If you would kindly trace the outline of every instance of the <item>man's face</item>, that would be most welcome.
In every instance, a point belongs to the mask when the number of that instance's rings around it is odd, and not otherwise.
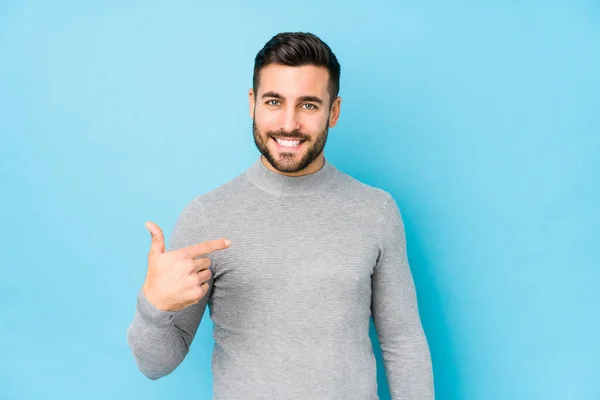
[[[329,75],[327,68],[308,65],[297,67],[293,67],[276,64],[271,64],[261,70],[259,84],[256,95],[250,89],[250,112],[253,119],[253,129],[255,144],[262,154],[277,171],[291,174],[302,171],[317,160],[321,160],[329,129],[335,125],[339,112],[340,98],[338,97],[330,109],[330,96],[328,91]]]

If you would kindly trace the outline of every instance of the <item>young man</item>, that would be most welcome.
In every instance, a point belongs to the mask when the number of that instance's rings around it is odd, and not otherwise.
[[[153,380],[171,373],[186,356],[208,303],[215,344],[212,362],[214,399],[325,399],[364,400],[377,399],[376,364],[369,335],[371,315],[379,338],[392,399],[434,399],[430,351],[421,324],[414,285],[407,259],[403,223],[396,202],[386,191],[366,185],[338,170],[325,159],[323,152],[329,129],[337,124],[342,99],[338,96],[340,65],[328,45],[309,33],[281,33],[272,38],[255,57],[253,88],[248,91],[254,138],[261,155],[245,172],[224,185],[192,200],[179,215],[166,252],[163,233],[156,224],[146,223],[153,237],[146,279],[137,299],[137,311],[126,336],[140,370]]]

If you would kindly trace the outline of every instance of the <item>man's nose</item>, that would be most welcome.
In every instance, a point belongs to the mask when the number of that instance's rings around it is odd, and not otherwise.
[[[280,116],[279,123],[279,128],[287,132],[291,132],[300,128],[297,111],[294,107],[286,107],[282,112]]]

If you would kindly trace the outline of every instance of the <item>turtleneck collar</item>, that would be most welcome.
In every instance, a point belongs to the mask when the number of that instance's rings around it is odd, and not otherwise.
[[[313,193],[323,189],[332,183],[337,175],[335,167],[324,158],[324,165],[317,171],[311,174],[294,177],[285,175],[272,171],[265,166],[259,156],[258,158],[245,173],[250,182],[266,191],[280,196],[293,195],[299,195]]]

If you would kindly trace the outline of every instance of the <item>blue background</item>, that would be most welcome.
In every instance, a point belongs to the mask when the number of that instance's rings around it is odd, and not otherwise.
[[[437,399],[600,399],[599,291],[600,151],[600,3],[592,1],[477,1],[297,2],[128,2],[24,2],[3,0],[0,4],[0,162],[1,186],[0,399],[211,399],[211,321],[204,318],[190,354],[172,375],[153,382],[138,372],[124,336],[134,312],[136,294],[143,280],[150,240],[144,221],[159,222],[168,237],[178,214],[191,198],[218,186],[244,171],[259,155],[252,140],[247,98],[255,53],[277,32],[302,30],[316,33],[331,46],[342,64],[340,124],[331,130],[325,156],[338,168],[364,182],[390,191],[400,206],[406,225],[409,256],[417,288],[422,320],[431,347]],[[380,396],[388,400],[385,377],[380,369]]]

